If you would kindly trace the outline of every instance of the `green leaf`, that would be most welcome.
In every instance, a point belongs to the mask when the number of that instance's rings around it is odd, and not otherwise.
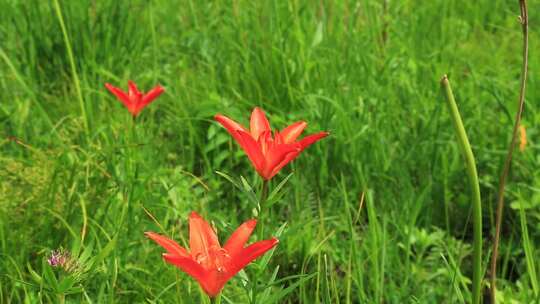
[[[42,266],[43,272],[42,276],[44,279],[44,281],[48,287],[57,293],[58,291],[58,282],[56,276],[52,270],[52,266],[48,265],[46,261],[43,261]]]
[[[109,255],[111,251],[115,248],[117,237],[115,236],[114,238],[110,240],[108,244],[100,251],[98,255],[91,259],[89,262],[90,267],[94,267],[96,264],[100,263],[103,259]]]
[[[94,242],[92,242],[85,246],[84,250],[78,259],[80,263],[84,264],[87,260],[89,260],[92,254],[94,246]]]
[[[311,44],[312,49],[313,48],[320,44],[322,42],[323,38],[324,34],[323,36],[324,25],[323,21],[320,21],[317,26],[317,28]]]
[[[273,248],[267,253],[263,256],[261,260],[258,264],[259,268],[259,274],[266,269],[267,266],[276,249],[279,244]],[[277,238],[279,238],[283,232],[287,224],[287,222],[286,222],[280,226],[274,235]]]
[[[66,295],[79,293],[84,292],[84,288],[81,286],[76,286],[78,287],[73,287],[66,291],[65,293]]]
[[[269,207],[276,203],[283,196],[284,192],[279,193],[281,190],[288,181],[293,175],[295,173],[291,173],[281,181],[273,190],[268,197],[266,204],[267,207]]]
[[[58,293],[64,293],[64,294],[73,287],[74,283],[76,282],[76,278],[72,275],[71,275],[64,277],[60,282],[58,286]]]
[[[535,251],[533,244],[530,239],[527,225],[527,221],[525,212],[525,208],[523,208],[523,204],[520,204],[519,215],[520,219],[521,231],[523,246],[525,253],[526,261],[526,265],[528,270],[528,274],[533,291],[535,296],[540,296],[540,290],[536,267],[534,262],[536,258]]]
[[[27,268],[32,278],[36,283],[41,284],[43,283],[43,278],[36,272],[33,269],[29,263],[27,263]]]
[[[267,285],[268,285],[268,287],[274,284],[275,284],[275,280],[276,280],[279,269],[279,265],[277,266],[276,266],[272,275]],[[263,298],[267,298],[270,296],[270,292],[273,290],[270,288],[265,288],[262,299]]]
[[[260,203],[255,192],[254,192],[252,187],[249,184],[246,179],[242,176],[240,178],[243,186],[242,190],[248,197],[248,199],[257,205],[260,205]]]
[[[312,273],[314,274],[306,275],[301,278],[296,282],[292,284],[288,287],[279,291],[280,292],[273,293],[273,296],[269,298],[263,300],[263,303],[279,303],[279,300],[285,297],[286,296],[299,286],[315,276],[316,274],[317,273]]]
[[[224,178],[232,184],[237,188],[240,190],[242,190],[242,189],[241,185],[237,182],[230,176],[223,172],[217,171],[215,171],[216,173],[217,174]]]

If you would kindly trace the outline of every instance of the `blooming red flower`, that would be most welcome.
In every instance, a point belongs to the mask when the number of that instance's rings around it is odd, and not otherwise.
[[[215,120],[222,124],[233,137],[238,142],[249,158],[258,174],[266,180],[270,179],[275,175],[288,163],[293,160],[307,147],[328,135],[328,132],[320,132],[315,134],[309,135],[298,141],[296,140],[301,134],[308,124],[303,121],[298,121],[287,127],[280,132],[276,130],[272,137],[272,131],[264,112],[260,108],[256,107],[252,113],[250,121],[250,130],[248,130],[238,123],[227,117],[220,114],[215,116]]]
[[[105,87],[114,95],[119,99],[132,115],[134,118],[138,115],[142,109],[152,102],[160,95],[164,92],[164,88],[159,85],[155,86],[152,90],[145,94],[139,91],[136,85],[133,81],[129,80],[128,83],[128,92],[125,92],[118,88],[108,83],[105,84]]]
[[[208,223],[195,212],[192,212],[189,218],[190,248],[189,252],[171,239],[152,232],[148,232],[144,234],[163,247],[167,252],[162,255],[165,261],[176,266],[197,280],[206,293],[211,297],[215,297],[232,277],[248,264],[275,246],[279,241],[275,238],[256,242],[244,248],[244,246],[256,225],[256,220],[250,220],[244,223],[236,229],[222,248],[215,233]]]

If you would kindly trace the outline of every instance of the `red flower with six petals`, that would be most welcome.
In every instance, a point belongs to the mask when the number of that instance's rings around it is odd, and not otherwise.
[[[152,90],[145,94],[139,91],[137,87],[133,81],[129,80],[128,83],[128,92],[125,92],[118,88],[108,83],[105,84],[105,87],[114,95],[119,99],[132,115],[135,118],[139,114],[141,110],[152,102],[160,95],[164,92],[164,88],[159,85],[155,86]]]
[[[232,277],[251,262],[275,246],[279,241],[274,238],[256,242],[244,248],[245,244],[256,226],[256,220],[249,220],[237,228],[222,248],[215,233],[208,223],[195,212],[192,212],[189,218],[190,248],[189,252],[171,239],[152,232],[148,232],[144,234],[163,247],[168,252],[163,254],[164,261],[174,265],[198,281],[201,286],[210,297],[215,297]]]
[[[269,122],[264,113],[260,108],[256,107],[252,113],[250,121],[250,130],[246,129],[241,125],[229,118],[220,114],[215,116],[215,120],[225,127],[227,130],[240,145],[245,152],[260,176],[266,180],[270,179],[275,175],[288,163],[293,160],[307,147],[330,134],[327,132],[321,132],[307,136],[298,141],[296,140],[307,126],[307,122],[301,121],[297,122],[287,127],[280,132],[276,130],[273,137]]]

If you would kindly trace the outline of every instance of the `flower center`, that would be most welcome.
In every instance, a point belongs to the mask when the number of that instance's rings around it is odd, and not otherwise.
[[[223,273],[227,271],[226,266],[230,260],[230,256],[227,250],[218,246],[212,246],[206,251],[209,253],[203,253],[205,252],[198,253],[195,257],[196,262],[202,266],[207,269],[213,269],[220,273]]]

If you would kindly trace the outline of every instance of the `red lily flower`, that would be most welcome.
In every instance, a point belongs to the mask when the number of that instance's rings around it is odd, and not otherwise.
[[[236,229],[223,247],[221,247],[215,232],[207,222],[194,211],[189,216],[190,252],[169,238],[152,232],[146,232],[145,235],[163,247],[168,252],[163,254],[164,261],[174,265],[198,281],[201,286],[210,297],[215,297],[232,277],[251,262],[275,246],[279,242],[276,238],[260,241],[244,247],[256,225],[256,220],[252,219],[244,223]]]
[[[129,80],[128,83],[128,92],[125,92],[118,88],[108,83],[105,84],[105,87],[114,95],[119,99],[132,115],[135,118],[139,114],[141,110],[156,99],[160,95],[164,92],[164,88],[159,85],[155,86],[152,90],[145,94],[139,91],[136,85],[133,81]]]
[[[256,107],[252,113],[250,121],[250,130],[248,130],[241,125],[229,118],[220,114],[215,116],[215,120],[222,124],[233,137],[240,145],[247,155],[257,172],[263,179],[268,180],[278,173],[281,168],[294,159],[307,147],[330,134],[327,132],[320,132],[315,134],[309,135],[298,141],[296,140],[307,126],[307,123],[303,121],[298,121],[287,127],[280,132],[276,130],[273,137],[270,125],[264,113],[260,108]]]

